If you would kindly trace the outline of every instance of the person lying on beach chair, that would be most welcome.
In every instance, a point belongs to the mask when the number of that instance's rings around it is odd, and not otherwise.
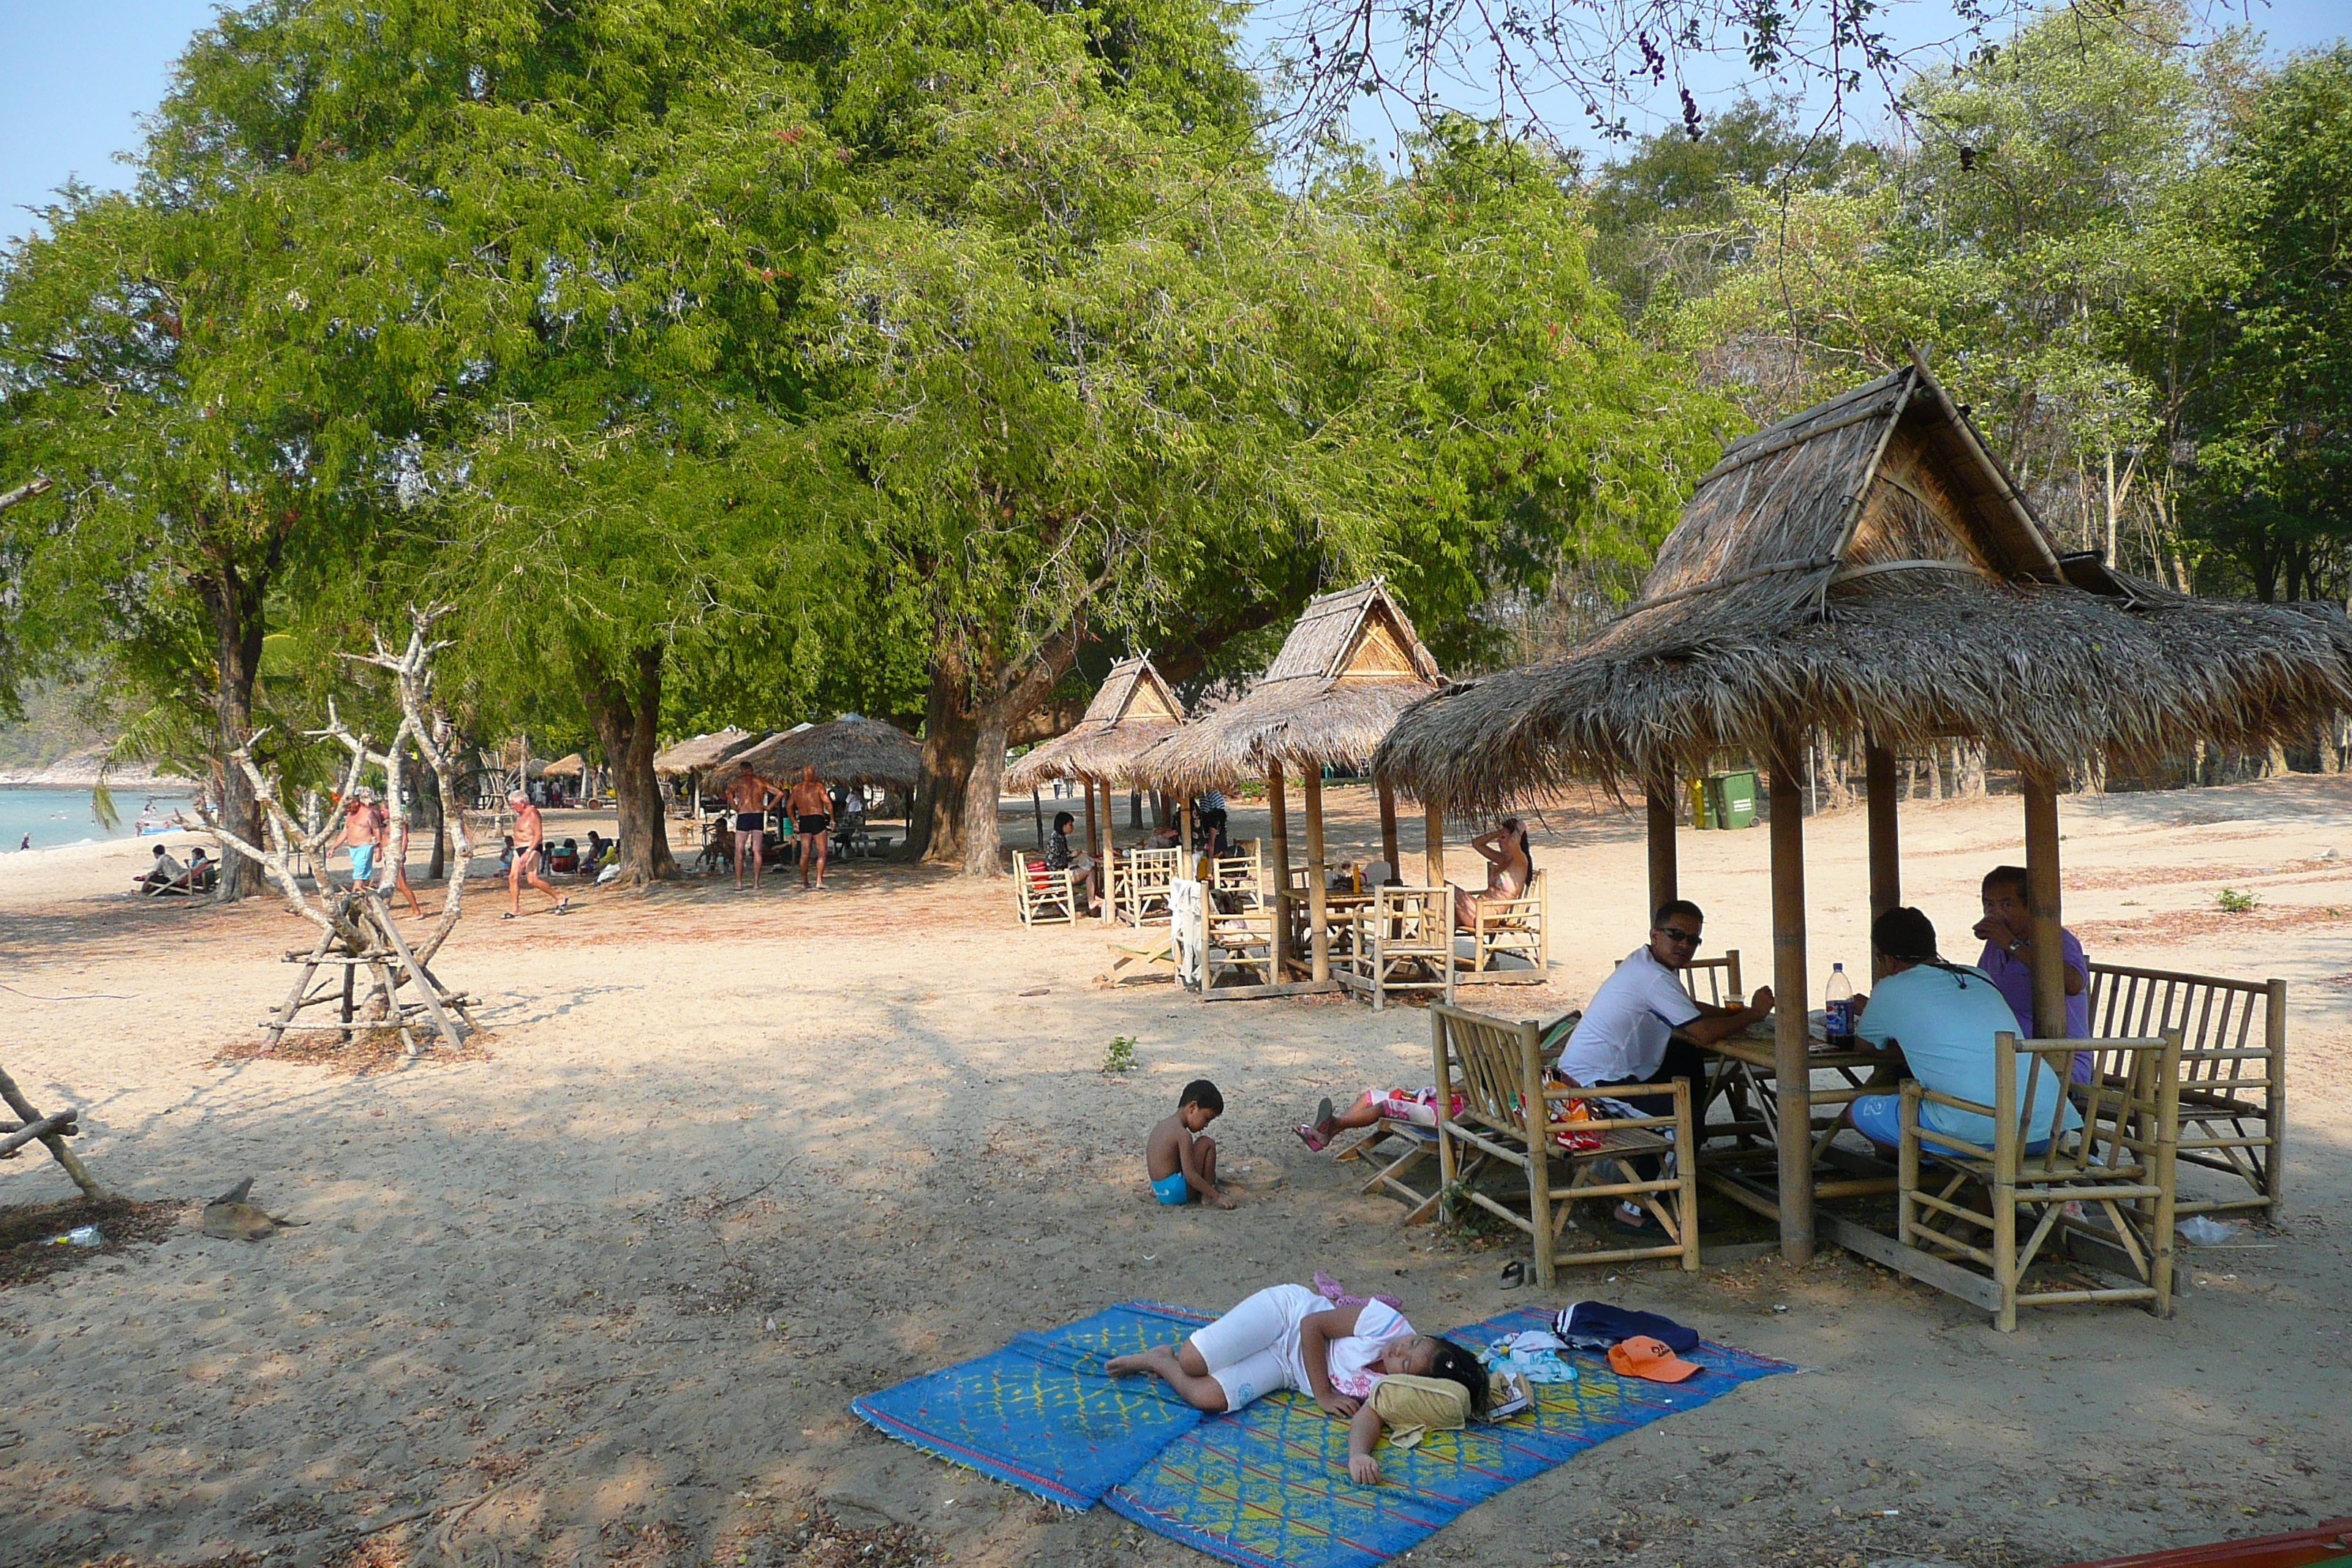
[[[1371,1454],[1389,1418],[1379,1387],[1390,1380],[1454,1384],[1461,1387],[1463,1420],[1485,1409],[1489,1385],[1487,1373],[1473,1352],[1449,1341],[1417,1334],[1396,1308],[1378,1299],[1343,1298],[1339,1304],[1307,1286],[1285,1283],[1259,1290],[1181,1343],[1110,1359],[1105,1368],[1114,1377],[1146,1372],[1160,1377],[1197,1409],[1213,1413],[1241,1409],[1257,1398],[1286,1388],[1307,1393],[1326,1414],[1350,1421],[1349,1473],[1360,1485],[1379,1485],[1381,1472]]]
[[[1356,1103],[1344,1112],[1335,1112],[1333,1101],[1327,1098],[1320,1101],[1314,1119],[1293,1129],[1310,1149],[1320,1152],[1339,1131],[1370,1127],[1384,1119],[1434,1129],[1437,1091],[1433,1086],[1415,1090],[1368,1088]],[[1459,1115],[1465,1102],[1462,1094],[1453,1094],[1449,1115]]]

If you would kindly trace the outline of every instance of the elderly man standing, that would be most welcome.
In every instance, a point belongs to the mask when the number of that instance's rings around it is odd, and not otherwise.
[[[1693,1083],[1695,1104],[1703,1105],[1706,1073],[1701,1047],[1718,1042],[1769,1014],[1775,999],[1769,987],[1757,989],[1747,1007],[1725,1007],[1701,1003],[1688,994],[1679,977],[1700,946],[1704,917],[1696,904],[1675,899],[1656,909],[1646,945],[1635,949],[1601,985],[1563,1049],[1555,1071],[1571,1086],[1591,1088],[1625,1084],[1664,1084],[1681,1078]],[[1632,1202],[1621,1203],[1611,1223],[1629,1235],[1656,1235],[1659,1226]],[[1654,1179],[1658,1160],[1650,1155],[1631,1161],[1640,1180]]]

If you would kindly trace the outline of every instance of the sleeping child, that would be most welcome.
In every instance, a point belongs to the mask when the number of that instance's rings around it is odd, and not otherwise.
[[[1395,1308],[1376,1300],[1336,1305],[1307,1286],[1283,1283],[1257,1291],[1215,1321],[1193,1332],[1181,1346],[1165,1346],[1110,1360],[1106,1368],[1113,1376],[1145,1372],[1163,1377],[1192,1406],[1211,1413],[1240,1409],[1262,1395],[1286,1388],[1309,1393],[1326,1413],[1350,1420],[1349,1473],[1359,1484],[1378,1485],[1381,1475],[1371,1455],[1385,1425],[1459,1426],[1484,1407],[1488,1389],[1488,1373],[1470,1352],[1447,1341],[1419,1335]],[[1460,1421],[1428,1419],[1423,1405],[1403,1415],[1403,1396],[1415,1390],[1451,1395],[1458,1387]],[[1382,1397],[1381,1386],[1397,1382],[1397,1396]]]

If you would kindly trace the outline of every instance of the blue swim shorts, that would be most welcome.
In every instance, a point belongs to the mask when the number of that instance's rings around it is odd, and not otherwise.
[[[375,847],[372,845],[359,845],[349,847],[354,882],[367,882],[372,877]]]
[[[1859,1097],[1849,1106],[1853,1126],[1876,1143],[1891,1150],[1900,1145],[1900,1096],[1881,1094]],[[1964,1155],[1963,1150],[1937,1140],[1923,1124],[1921,1148],[1929,1154]],[[2037,1140],[2028,1145],[2027,1152],[2040,1152],[2045,1148],[2047,1140]]]
[[[1169,1176],[1151,1182],[1152,1189],[1160,1205],[1171,1206],[1181,1205],[1191,1203],[1192,1195],[1181,1167]]]

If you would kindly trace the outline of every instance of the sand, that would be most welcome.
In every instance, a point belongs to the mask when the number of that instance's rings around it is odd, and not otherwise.
[[[1317,1268],[1400,1295],[1418,1325],[1440,1330],[1533,1298],[1497,1288],[1501,1258],[1398,1216],[1288,1131],[1318,1093],[1427,1080],[1426,1016],[1323,999],[1199,1005],[1160,986],[1106,992],[1098,929],[1021,931],[1007,890],[915,868],[853,863],[824,895],[698,882],[644,894],[588,891],[572,915],[499,922],[489,883],[438,963],[493,1032],[478,1052],[366,1073],[248,1055],[305,930],[268,900],[230,910],[126,897],[143,842],[0,856],[0,1059],[38,1103],[84,1107],[80,1152],[101,1179],[138,1198],[205,1200],[252,1174],[255,1201],[307,1224],[258,1244],[205,1238],[190,1206],[173,1235],[0,1292],[0,1338],[13,1393],[0,1416],[0,1563],[468,1564],[903,1562],[1193,1564],[1206,1560],[1107,1513],[1066,1514],[877,1436],[846,1412],[851,1396],[1134,1296],[1217,1306]],[[2131,1309],[2040,1310],[2002,1336],[1974,1310],[1830,1249],[1815,1266],[1572,1273],[1549,1299],[1595,1297],[1664,1311],[1717,1338],[1810,1367],[1619,1439],[1473,1510],[1412,1555],[1493,1564],[2047,1563],[2282,1529],[2352,1510],[2346,1201],[2352,1194],[2352,780],[2298,777],[2226,790],[2066,800],[2067,912],[2098,957],[2288,980],[2293,994],[2294,1146],[2284,1225],[2185,1256],[2194,1282],[2168,1322]],[[1467,994],[1497,1012],[1545,1015],[1576,1003],[1642,935],[1639,821],[1578,805],[1535,826],[1558,931],[1549,984]],[[2016,800],[1907,806],[1905,892],[1958,932],[1987,865],[2020,857]],[[1140,1136],[1201,1074],[1223,1087],[1223,1165],[1246,1185],[1238,1213],[1161,1211],[1145,1201]],[[1769,972],[1764,833],[1685,835],[1684,889],[1710,910],[1707,942]],[[1814,963],[1866,958],[1862,815],[1808,822]],[[0,1205],[54,1201],[72,1190],[40,1155],[0,1164]],[[1334,790],[1333,858],[1370,851],[1364,791]],[[1098,1070],[1115,1037],[1136,1042],[1132,1072]],[[2224,884],[2260,894],[2244,915],[2216,909]],[[825,1548],[812,1525],[879,1531]],[[558,837],[598,819],[551,813]]]

